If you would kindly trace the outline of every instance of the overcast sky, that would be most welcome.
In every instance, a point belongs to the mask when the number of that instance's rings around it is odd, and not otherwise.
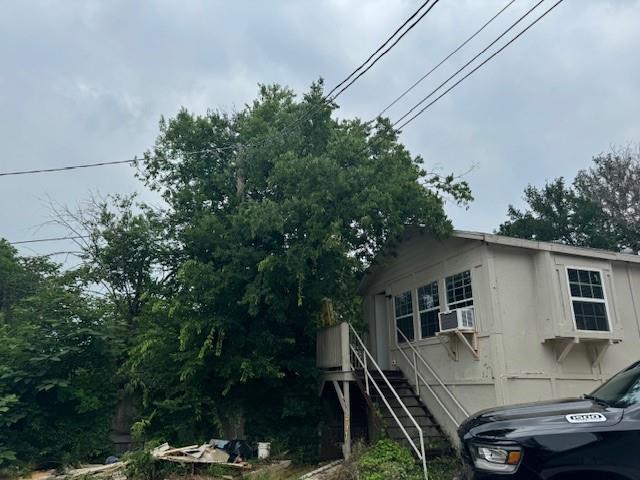
[[[254,98],[258,83],[281,83],[302,92],[321,75],[331,87],[369,55],[423,0],[137,1],[124,0],[30,1],[3,1],[0,19],[0,172],[126,159],[142,153],[154,143],[160,115],[173,116],[182,105],[199,114],[210,108],[237,109]],[[508,203],[521,204],[522,188],[559,176],[573,177],[578,169],[588,167],[591,157],[613,145],[640,141],[640,0],[566,0],[538,25],[406,128],[401,137],[413,153],[423,156],[429,169],[460,172],[477,163],[477,168],[467,175],[476,199],[468,210],[447,206],[456,228],[491,232],[503,221]],[[506,4],[507,0],[441,0],[427,17],[398,44],[396,48],[339,99],[341,115],[369,119]],[[49,219],[46,198],[71,206],[93,194],[140,192],[142,200],[155,200],[134,177],[132,167],[121,165],[47,174],[0,177],[0,236],[12,241],[54,236],[65,233],[52,225],[41,225]],[[388,114],[396,118],[483,47],[535,2],[531,0],[517,0],[499,20]],[[47,243],[21,247],[22,254],[54,252],[71,248],[67,243]]]

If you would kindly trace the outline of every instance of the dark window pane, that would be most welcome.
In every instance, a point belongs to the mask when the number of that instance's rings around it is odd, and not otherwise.
[[[421,325],[421,338],[433,337],[439,330],[439,321],[438,316],[439,310],[434,310],[430,311],[421,313],[420,317]]]
[[[589,276],[589,272],[584,270],[579,270],[578,273],[579,277],[579,281],[582,283],[590,283]]]
[[[604,299],[604,294],[600,272],[583,270],[569,269],[569,281],[571,296],[575,297]]]
[[[407,291],[398,296],[396,296],[394,300],[395,306],[395,316],[398,317],[404,316],[413,313],[412,304],[412,298],[411,291]]]
[[[418,294],[418,298],[419,310],[425,310],[437,307],[439,306],[438,287],[438,282],[433,282],[429,284],[422,287],[418,288],[417,292]]]
[[[570,269],[568,270],[569,280],[572,282],[578,282],[578,271],[575,269]]]
[[[571,295],[577,297],[581,296],[580,286],[578,284],[572,283],[570,285]]]
[[[589,302],[573,301],[573,303],[576,325],[579,330],[608,331],[609,329],[608,320],[604,303],[598,302]]]
[[[413,316],[409,316],[396,319],[398,329],[403,333],[406,338],[410,341],[414,340]],[[398,342],[402,343],[406,341],[403,336],[399,332],[397,336],[398,338]]]
[[[468,306],[473,304],[472,298],[473,294],[471,282],[471,276],[470,271],[466,271],[446,278],[447,292],[447,301],[449,309],[453,309],[460,308],[464,306]]]

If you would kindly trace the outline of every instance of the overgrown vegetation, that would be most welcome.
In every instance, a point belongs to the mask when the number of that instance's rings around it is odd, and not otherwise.
[[[362,480],[419,480],[423,478],[422,472],[416,463],[415,458],[408,449],[390,440],[385,439],[378,442],[370,449],[365,452],[358,460],[358,478]]]
[[[352,457],[342,465],[333,480],[424,480],[422,465],[416,463],[416,459],[409,449],[389,439],[384,439],[377,442],[373,446],[369,447],[361,443],[354,446]],[[459,461],[454,457],[443,457],[430,460],[427,467],[430,480],[452,480],[459,471]]]
[[[12,464],[57,466],[82,458],[94,458],[108,452],[110,419],[114,412],[116,399],[113,379],[116,353],[111,343],[110,320],[101,302],[83,293],[76,277],[72,274],[63,274],[47,259],[27,259],[18,256],[13,248],[4,241],[0,242],[0,467]]]
[[[360,317],[355,285],[380,249],[399,238],[409,223],[442,237],[452,229],[443,209],[443,195],[463,204],[471,199],[468,186],[452,176],[426,175],[420,158],[411,157],[386,119],[370,123],[332,118],[336,106],[324,100],[320,82],[299,100],[290,90],[276,86],[261,86],[258,99],[233,116],[214,111],[198,117],[182,109],[174,119],[162,120],[157,144],[140,165],[140,182],[159,193],[165,202],[161,209],[139,204],[132,198],[111,197],[92,201],[78,212],[54,205],[55,219],[77,237],[82,265],[65,274],[47,260],[21,258],[6,243],[1,245],[0,266],[0,463],[52,465],[103,456],[108,448],[109,418],[125,392],[137,400],[138,417],[133,430],[141,441],[164,440],[177,445],[202,441],[232,430],[233,424],[243,420],[248,439],[267,440],[299,461],[313,459],[317,451],[317,423],[320,417],[314,366],[314,338],[323,298],[331,298],[337,319],[355,320]]]

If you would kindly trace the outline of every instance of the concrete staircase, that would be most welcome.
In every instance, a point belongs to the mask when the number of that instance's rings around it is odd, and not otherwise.
[[[426,405],[422,401],[420,397],[400,370],[384,370],[384,374],[404,405],[423,431],[425,453],[427,457],[435,457],[451,452],[451,446],[448,440]],[[369,390],[371,394],[367,395],[363,370],[355,370],[357,382],[363,394],[382,420],[383,426],[388,437],[405,445],[411,449],[410,444],[389,409],[382,400],[379,392],[371,384]],[[406,412],[379,372],[375,371],[369,371],[396,416],[418,448],[420,444],[419,434],[412,420],[408,417]]]

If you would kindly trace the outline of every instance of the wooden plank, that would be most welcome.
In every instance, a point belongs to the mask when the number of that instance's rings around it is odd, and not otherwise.
[[[310,480],[314,477],[327,471],[339,465],[344,461],[341,460],[337,460],[321,467],[306,474],[302,476],[299,480]]]
[[[168,461],[177,463],[200,464],[213,464],[231,467],[231,468],[244,469],[251,469],[251,466],[245,463],[240,464],[223,462],[215,461],[204,459],[198,459],[191,456],[165,456],[156,458],[159,460]]]
[[[339,401],[343,411],[343,413],[345,413],[347,408],[344,396],[342,391],[337,381],[333,379],[332,383],[334,387]]]
[[[562,348],[560,352],[557,356],[557,362],[561,364],[571,351],[575,345],[579,344],[579,339],[577,338],[572,338],[574,339],[569,339]]]
[[[125,462],[114,462],[116,463],[105,465],[97,465],[85,467],[68,471],[62,478],[72,478],[81,477],[87,475],[91,475],[99,473],[115,471],[125,466]]]

